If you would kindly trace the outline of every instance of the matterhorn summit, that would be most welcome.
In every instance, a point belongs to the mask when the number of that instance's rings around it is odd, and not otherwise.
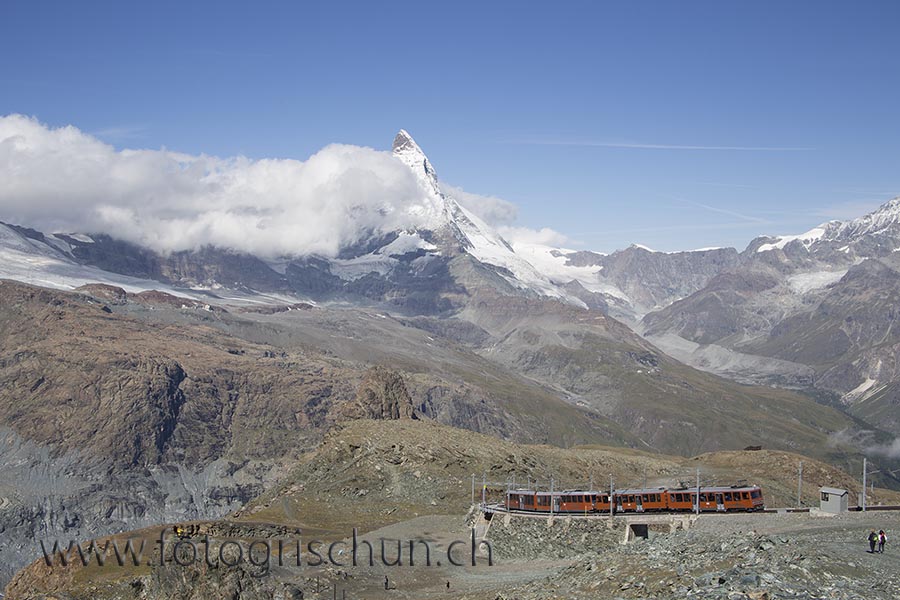
[[[580,305],[582,301],[571,298],[523,257],[519,256],[499,232],[456,200],[442,189],[433,165],[420,147],[405,129],[401,129],[395,137],[392,148],[393,154],[412,170],[429,195],[433,194],[442,204],[443,208],[440,220],[420,229],[417,233],[424,239],[436,245],[444,255],[449,257],[464,253],[484,264],[499,268],[498,274],[515,288],[547,296],[568,299]]]
[[[392,147],[393,154],[407,165],[420,179],[430,185],[436,194],[440,194],[436,172],[427,157],[415,141],[406,130],[402,129],[397,134],[394,139]]]

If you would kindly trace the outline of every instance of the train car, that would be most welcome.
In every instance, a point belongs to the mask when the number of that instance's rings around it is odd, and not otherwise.
[[[510,510],[545,512],[550,512],[552,506],[553,513],[583,513],[603,511],[609,510],[609,495],[595,491],[571,490],[550,493],[531,490],[514,490],[507,492],[505,507]]]
[[[757,486],[735,486],[728,488],[717,488],[722,490],[716,493],[722,493],[722,503],[727,511],[752,511],[763,510],[765,507],[761,488]]]
[[[593,491],[582,491],[574,490],[572,491],[562,491],[558,493],[554,493],[554,512],[567,513],[583,513],[605,511],[609,509],[609,495],[601,492]]]
[[[637,489],[616,491],[614,494],[615,512],[656,512],[668,510],[665,488],[655,488],[653,489]]]
[[[693,512],[696,499],[696,489],[692,490],[686,489],[669,489],[665,491],[667,510],[675,512]]]
[[[535,490],[517,490],[507,492],[505,505],[508,510],[517,510],[538,511],[544,509],[549,513],[549,502],[546,503],[546,509],[544,501],[545,499],[549,500],[549,494],[533,491]]]
[[[735,486],[731,487],[700,487],[700,512],[754,511],[764,509],[764,503],[761,489],[757,486]],[[671,489],[666,491],[668,510],[675,512],[690,512],[696,510],[696,501],[697,489]]]

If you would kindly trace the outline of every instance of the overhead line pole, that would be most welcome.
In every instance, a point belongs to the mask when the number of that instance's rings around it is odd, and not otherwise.
[[[867,475],[867,459],[868,458],[864,457],[863,462],[862,491],[861,508],[862,512],[866,512]]]
[[[613,516],[614,510],[613,500],[614,492],[614,488],[613,477],[610,473],[610,485],[609,504],[610,518],[614,517]]]
[[[697,468],[696,474],[697,484],[696,500],[695,509],[695,514],[699,515],[700,511],[700,470],[701,469]]]

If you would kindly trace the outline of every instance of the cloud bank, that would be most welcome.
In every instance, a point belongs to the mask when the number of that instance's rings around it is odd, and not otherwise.
[[[413,227],[429,220],[440,208],[437,201],[423,192],[410,170],[387,152],[347,145],[329,145],[305,161],[193,156],[165,150],[118,150],[72,126],[52,129],[29,117],[14,115],[0,118],[0,219],[46,231],[105,233],[164,252],[192,249],[211,244],[265,256],[308,254],[336,255],[340,248],[371,232]]]
[[[506,200],[493,196],[470,193],[458,187],[442,183],[441,188],[443,193],[454,198],[462,206],[492,226],[507,225],[514,222],[518,215],[518,206]]]
[[[434,223],[443,210],[441,200],[423,188],[412,172],[389,152],[349,145],[329,145],[306,160],[229,158],[186,154],[165,150],[120,150],[74,127],[51,128],[28,116],[11,115],[0,118],[0,220],[49,232],[103,233],[165,253],[213,245],[266,257],[308,255],[335,256],[344,247],[370,235]],[[502,227],[510,236],[558,240],[549,230],[536,231],[506,227],[515,221],[518,210],[514,204],[493,196],[479,195],[442,183],[443,191],[491,225]]]
[[[563,234],[555,230],[548,228],[542,228],[538,230],[529,228],[522,227],[500,226],[499,231],[504,238],[511,243],[514,247],[518,244],[528,245],[563,246],[572,243],[572,240]]]

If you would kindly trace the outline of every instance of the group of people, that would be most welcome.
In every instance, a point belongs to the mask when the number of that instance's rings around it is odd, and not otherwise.
[[[886,540],[886,535],[883,529],[878,532],[872,529],[867,539],[869,543],[870,547],[869,553],[876,553],[876,544],[878,553],[883,553]]]

